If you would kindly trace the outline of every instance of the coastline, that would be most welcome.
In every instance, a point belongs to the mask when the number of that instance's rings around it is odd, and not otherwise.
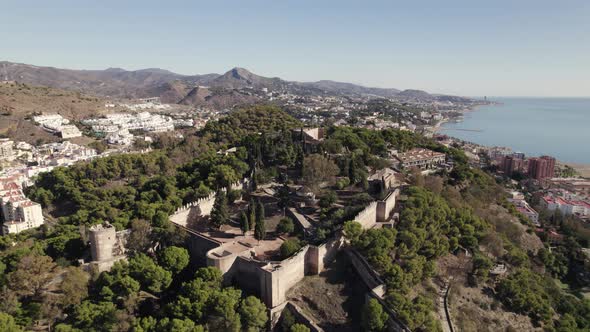
[[[440,121],[433,128],[433,134],[440,134],[445,135],[464,142],[475,145],[486,147],[494,147],[489,145],[485,145],[465,140],[455,137],[451,134],[443,133],[444,129],[443,127],[445,123],[454,122],[459,123],[463,122],[463,114],[477,111],[477,109],[483,106],[496,105],[501,105],[504,103],[498,102],[488,102],[490,103],[476,105],[470,108],[461,110],[462,111],[455,111],[462,115],[446,118]],[[557,164],[562,166],[566,165],[574,169],[581,177],[585,178],[590,179],[590,163],[569,162],[560,160],[556,158]],[[511,150],[514,148],[508,146]]]

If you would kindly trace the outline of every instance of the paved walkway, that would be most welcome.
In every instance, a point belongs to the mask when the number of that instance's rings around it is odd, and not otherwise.
[[[450,288],[452,281],[452,277],[439,292],[439,300],[438,313],[441,320],[441,324],[443,332],[454,332],[450,315],[449,311],[450,311],[447,307],[448,304],[446,300],[447,300],[448,292]]]

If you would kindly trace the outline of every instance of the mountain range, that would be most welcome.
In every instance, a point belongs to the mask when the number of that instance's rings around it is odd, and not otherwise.
[[[83,92],[99,96],[113,98],[142,98],[158,96],[164,103],[178,103],[188,105],[201,105],[206,104],[218,107],[226,107],[237,104],[256,102],[261,95],[253,92],[264,90],[305,95],[371,96],[423,102],[439,100],[459,101],[468,99],[460,97],[435,95],[419,90],[403,90],[384,88],[372,88],[354,84],[323,80],[315,82],[299,82],[289,81],[276,77],[270,78],[257,75],[243,68],[234,68],[223,74],[183,75],[157,68],[151,68],[131,71],[118,68],[110,68],[103,70],[72,70],[1,61],[0,66],[0,80],[15,81],[22,83]]]

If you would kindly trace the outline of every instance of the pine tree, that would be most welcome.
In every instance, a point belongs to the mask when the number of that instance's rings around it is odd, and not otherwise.
[[[250,230],[250,227],[248,217],[245,212],[242,212],[240,216],[240,222],[241,228],[244,234]]]
[[[256,219],[255,230],[255,238],[260,241],[264,239],[266,235],[265,223],[264,214],[265,216],[263,204],[260,201],[256,206],[255,215]]]
[[[226,194],[221,190],[217,190],[216,196],[210,219],[212,225],[217,228],[220,228],[222,225],[227,223],[229,219],[229,214]]]
[[[258,189],[257,178],[257,174],[255,169],[251,178],[251,185],[252,191],[256,191]]]

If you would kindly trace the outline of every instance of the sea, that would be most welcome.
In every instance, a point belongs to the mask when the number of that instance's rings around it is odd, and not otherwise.
[[[563,162],[582,164],[590,164],[590,98],[534,98],[524,97],[514,98],[496,97],[492,98],[487,97],[488,101],[493,101],[498,103],[480,106],[464,114],[463,119],[456,122],[448,122],[443,124],[439,132],[444,134],[475,143],[490,146],[504,146],[512,148],[516,152],[522,152],[529,156],[550,155]]]

